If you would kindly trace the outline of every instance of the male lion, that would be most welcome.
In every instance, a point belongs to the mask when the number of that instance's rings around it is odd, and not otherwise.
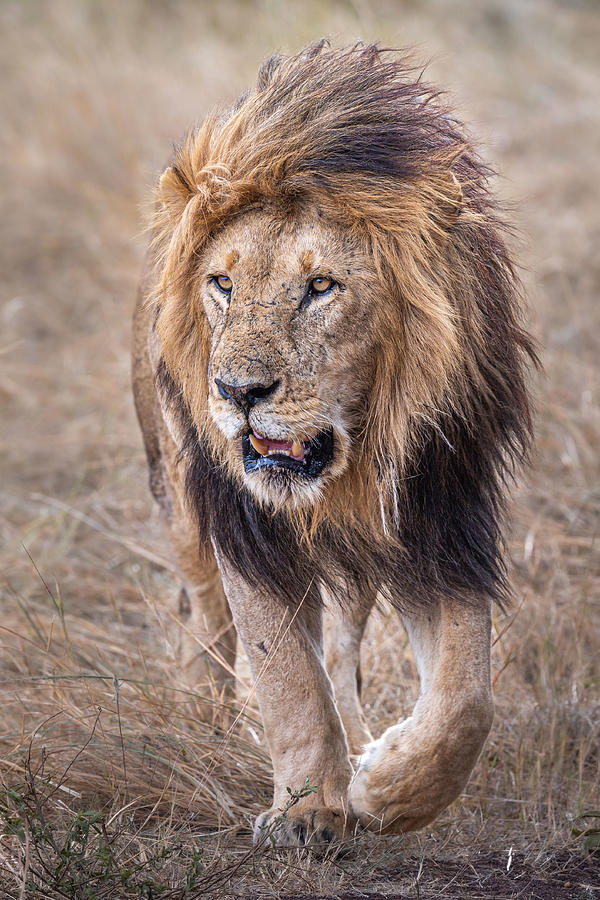
[[[281,845],[333,840],[359,821],[374,830],[401,831],[426,825],[462,791],[490,728],[493,713],[490,683],[490,603],[508,596],[499,530],[506,480],[528,449],[531,422],[524,371],[535,350],[519,324],[520,293],[487,184],[488,172],[434,89],[423,84],[405,60],[371,45],[333,50],[323,41],[292,57],[275,56],[260,69],[257,85],[230,109],[213,113],[188,136],[159,180],[152,247],[135,317],[133,386],[149,462],[151,488],[163,511],[182,582],[183,664],[190,681],[230,685],[237,630],[249,658],[274,769],[274,805],[257,819],[256,836],[271,823]],[[373,741],[361,712],[357,684],[359,646],[367,617],[378,594],[387,597],[400,613],[415,653],[422,692],[411,716]],[[301,789],[307,777],[316,788],[281,816],[290,789]],[[360,754],[355,772],[349,754]]]

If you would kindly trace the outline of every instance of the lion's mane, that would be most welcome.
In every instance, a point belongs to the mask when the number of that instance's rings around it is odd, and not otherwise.
[[[201,546],[213,541],[245,577],[291,602],[317,596],[315,585],[322,581],[335,592],[342,576],[359,590],[385,588],[397,605],[429,601],[441,592],[470,597],[507,598],[500,529],[506,481],[529,448],[531,421],[524,371],[536,351],[520,323],[521,290],[504,242],[505,227],[487,187],[489,174],[435,88],[424,84],[408,60],[372,45],[333,50],[323,41],[292,57],[273,56],[260,70],[257,85],[230,110],[212,113],[176,150],[173,163],[161,179],[154,226],[157,267],[156,329],[162,352],[156,383],[186,436],[182,454],[189,500],[197,515]],[[380,282],[376,297],[379,328],[377,370],[352,471],[332,484],[321,507],[303,515],[263,508],[225,468],[221,445],[206,412],[209,330],[195,298],[194,263],[209,238],[238,212],[268,201],[290,208],[308,198],[330,217],[364,239]]]

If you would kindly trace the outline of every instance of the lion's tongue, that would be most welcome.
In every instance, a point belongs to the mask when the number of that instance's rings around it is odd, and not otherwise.
[[[301,461],[304,457],[305,451],[303,443],[296,441],[281,441],[268,438],[258,434],[256,432],[252,432],[249,437],[252,445],[257,452],[264,456],[275,453],[283,453]]]

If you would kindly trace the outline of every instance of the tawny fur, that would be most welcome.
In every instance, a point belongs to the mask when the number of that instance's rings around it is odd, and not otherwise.
[[[275,805],[258,823],[266,827],[291,787],[302,786],[304,775],[320,782],[316,797],[299,803],[277,835],[282,843],[341,834],[357,818],[371,827],[398,830],[424,825],[461,791],[492,721],[489,670],[490,601],[508,599],[500,533],[506,482],[529,448],[531,418],[524,371],[536,352],[521,325],[521,292],[504,241],[505,228],[487,186],[488,171],[435,89],[424,84],[405,60],[372,46],[335,50],[322,41],[293,57],[275,57],[262,68],[256,86],[231,109],[215,112],[188,135],[159,181],[151,249],[136,315],[134,362],[136,402],[148,453],[152,489],[164,512],[189,603],[202,636],[202,654],[187,648],[184,669],[197,657],[217,685],[229,690],[234,659],[232,618],[249,654],[275,770]],[[423,692],[413,716],[368,747],[352,782],[347,749],[359,753],[370,737],[360,710],[355,676],[363,624],[379,591],[401,611],[419,660]],[[245,472],[240,441],[250,429],[274,440],[305,441],[327,427],[333,431],[334,455],[323,473],[312,479],[267,471]],[[245,412],[218,388],[218,384],[274,384],[271,396]],[[325,644],[339,709],[325,670],[321,630],[321,590],[328,595],[331,632]],[[313,278],[331,279],[333,288],[321,296],[306,293]],[[344,659],[330,637],[336,629],[348,652]],[[230,279],[231,292],[219,290],[215,276]],[[283,626],[285,643],[271,648]]]

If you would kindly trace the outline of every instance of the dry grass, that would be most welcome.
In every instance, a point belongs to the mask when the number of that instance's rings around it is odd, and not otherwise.
[[[598,525],[600,510],[600,349],[597,97],[600,20],[595,3],[423,1],[269,3],[229,0],[221,5],[198,2],[56,2],[5,2],[0,10],[2,96],[2,334],[0,346],[2,549],[0,660],[2,703],[0,897],[15,897],[351,896],[593,897],[599,888],[598,864],[580,854],[594,841],[594,818],[581,816],[600,807],[600,571]],[[248,823],[268,800],[271,774],[252,702],[229,734],[198,724],[197,704],[172,678],[169,637],[176,586],[146,486],[145,464],[128,385],[129,318],[143,251],[143,210],[149,187],[175,140],[211,103],[234,97],[251,79],[260,60],[277,48],[291,50],[325,33],[346,42],[361,37],[395,45],[417,44],[432,58],[431,77],[451,86],[461,112],[488,146],[488,155],[504,176],[499,190],[520,203],[514,214],[525,237],[521,253],[547,373],[539,385],[539,437],[536,464],[517,493],[511,545],[517,601],[511,617],[497,617],[494,662],[497,715],[492,735],[464,796],[429,831],[398,840],[359,836],[336,860],[292,853],[249,853]],[[392,616],[371,622],[363,659],[366,711],[376,732],[409,710],[417,691],[416,672],[402,630]],[[247,678],[241,666],[240,697],[248,696]]]

